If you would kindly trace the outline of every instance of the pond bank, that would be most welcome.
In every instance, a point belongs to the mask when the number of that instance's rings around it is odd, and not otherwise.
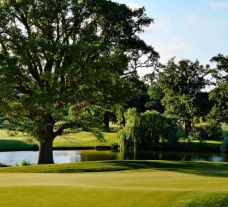
[[[20,172],[21,173],[67,173],[72,172],[70,173],[77,172],[99,172],[114,171],[146,169],[163,169],[171,171],[183,172],[188,173],[197,174],[199,173],[212,176],[212,175],[216,176],[215,175],[224,177],[228,177],[228,163],[199,162],[169,161],[132,161],[126,160],[128,161],[98,161],[88,162],[74,163],[60,164],[38,165],[25,166],[21,167],[20,166],[14,167],[0,167],[0,173]]]
[[[53,155],[55,163],[71,163],[93,161],[103,161],[114,160],[118,161],[131,160],[158,160],[181,161],[199,161],[222,162],[228,162],[228,153],[203,153],[197,152],[193,153],[189,152],[179,152],[157,151],[150,152],[146,151],[142,151],[135,153],[129,153],[117,152],[109,150],[104,150],[89,149],[85,150],[53,150]],[[10,166],[14,166],[19,165],[24,162],[31,164],[36,164],[38,159],[38,151],[10,151],[8,152],[0,152],[0,163]]]

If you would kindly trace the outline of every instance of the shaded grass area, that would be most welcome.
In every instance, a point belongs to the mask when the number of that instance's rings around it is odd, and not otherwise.
[[[179,151],[194,152],[220,152],[222,143],[221,141],[216,141],[210,140],[201,143],[200,141],[196,140],[180,139],[180,142],[178,143],[174,146],[172,146],[173,150]],[[169,147],[168,150],[170,150]]]
[[[13,135],[11,134],[6,130],[1,129],[0,132],[0,151],[20,150],[37,150],[38,148],[37,144],[34,142],[29,142],[28,139],[27,135],[22,133],[15,134]]]
[[[209,194],[205,196],[200,197],[195,200],[191,201],[190,203],[186,204],[186,207],[228,207],[228,194],[224,194],[222,193],[220,194],[217,193],[213,194]]]
[[[11,139],[0,139],[0,151],[9,151],[13,150],[12,151],[16,150],[20,151],[29,150],[38,150],[38,145],[34,143],[30,143],[23,140]]]
[[[0,167],[0,173],[9,173],[11,172],[16,173],[20,172],[21,173],[68,173],[89,172],[96,172],[119,171],[128,170],[151,169],[156,169],[168,171],[174,171],[183,173],[196,174],[214,177],[228,177],[228,163],[196,162],[186,162],[164,161],[97,161],[93,162],[69,163],[65,164],[41,165],[23,166],[17,167]]]
[[[0,168],[0,173],[6,173],[10,172],[17,173],[68,173],[89,172],[100,172],[115,171],[128,170],[132,169],[132,168],[128,166],[118,165],[114,163],[110,162],[83,162],[79,163],[70,163],[64,164],[44,165],[36,165],[28,166],[12,167],[8,167]]]

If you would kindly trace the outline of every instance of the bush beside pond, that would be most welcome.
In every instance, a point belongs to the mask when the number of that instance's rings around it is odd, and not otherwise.
[[[218,125],[216,125],[208,123],[203,125],[197,126],[196,125],[190,135],[191,137],[200,141],[211,140],[221,140],[222,138],[222,130],[220,126]]]

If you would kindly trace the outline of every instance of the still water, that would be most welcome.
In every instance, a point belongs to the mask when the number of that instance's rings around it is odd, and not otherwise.
[[[134,154],[130,154],[123,156],[123,154],[119,152],[104,151],[90,150],[60,150],[58,151],[54,151],[54,159],[55,163],[69,163],[87,161],[111,160],[162,160],[185,161],[201,161],[224,162],[228,162],[228,154],[222,153],[213,154],[209,153],[195,153],[173,152],[138,152],[135,156]],[[38,151],[17,151],[15,152],[0,152],[0,162],[9,165],[14,166],[24,160],[29,161],[32,165],[36,163],[38,159]]]

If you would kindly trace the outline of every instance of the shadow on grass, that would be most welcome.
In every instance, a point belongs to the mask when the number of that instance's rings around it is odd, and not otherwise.
[[[17,140],[15,140],[11,139],[13,140],[5,139],[7,140],[1,139],[0,140],[0,151],[15,151],[32,150],[38,150],[38,146],[35,144],[31,143],[27,143],[23,141]]]
[[[0,173],[7,173],[12,172],[19,173],[17,172],[26,173],[70,173],[93,172],[100,172],[117,171],[132,170],[136,170],[140,169],[145,170],[149,169],[154,170],[160,170],[192,174],[215,177],[228,177],[228,163],[221,163],[199,162],[189,162],[175,161],[177,162],[171,161],[89,161],[91,162],[71,163],[65,164],[43,165],[35,165],[23,167],[0,167]]]
[[[187,207],[228,207],[228,194],[226,193],[227,194],[222,193],[218,194],[219,193],[212,193],[214,194],[209,194],[205,196],[202,196],[196,199],[195,199],[186,205],[184,206]]]
[[[228,164],[224,163],[220,163],[202,162],[187,162],[161,161],[109,161],[109,163],[118,167],[126,167],[130,169],[154,169],[161,170],[178,172],[194,174],[217,177],[228,177]]]

